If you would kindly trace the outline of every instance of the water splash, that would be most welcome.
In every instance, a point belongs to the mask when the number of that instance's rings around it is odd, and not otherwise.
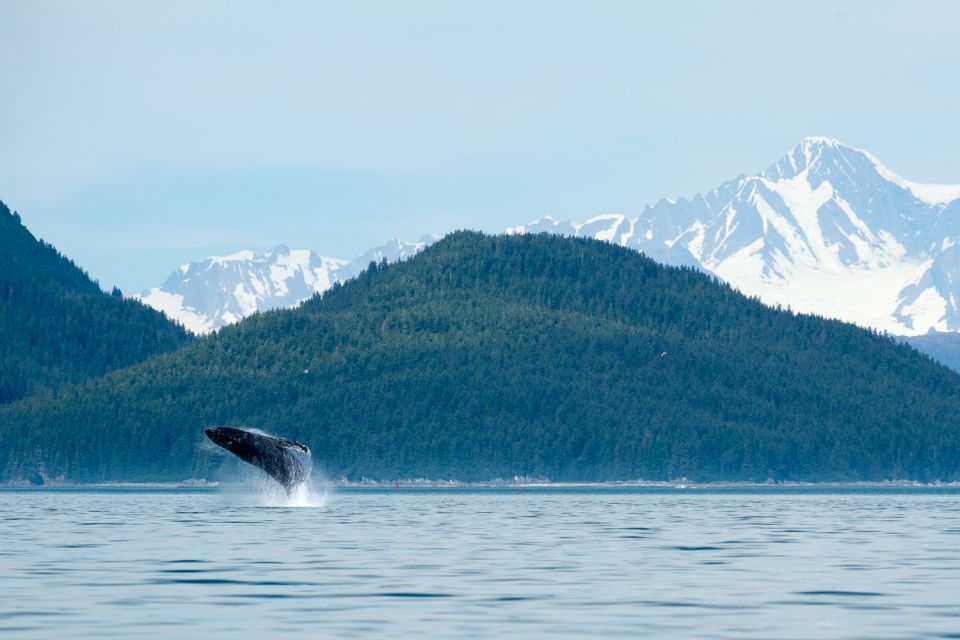
[[[321,507],[326,506],[328,498],[328,486],[324,483],[316,482],[309,479],[295,487],[288,494],[281,486],[269,479],[265,480],[258,489],[258,506],[285,508]]]
[[[326,507],[330,497],[332,486],[322,475],[315,472],[304,482],[294,488],[289,494],[279,483],[262,471],[247,464],[237,469],[233,480],[224,482],[222,493],[234,506],[253,507],[282,508]]]
[[[314,472],[311,453],[307,446],[258,429],[243,427],[208,428],[207,435],[214,443],[208,443],[220,453],[225,450],[235,454],[236,459],[230,458],[227,464],[241,481],[229,491],[233,499],[245,504],[267,507],[321,507],[326,505],[330,484]],[[271,460],[268,470],[255,455],[251,457],[235,451],[229,446],[220,442],[210,432],[217,434],[222,431],[254,434],[277,440],[268,446],[280,446],[283,454]],[[283,486],[291,481],[300,482],[288,491]],[[220,467],[220,473],[224,473],[226,468]]]

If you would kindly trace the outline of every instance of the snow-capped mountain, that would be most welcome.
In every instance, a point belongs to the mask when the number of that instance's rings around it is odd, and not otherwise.
[[[354,277],[367,268],[371,262],[381,263],[384,259],[391,263],[409,258],[439,239],[439,236],[430,234],[422,237],[418,242],[412,243],[394,239],[384,244],[370,249],[346,263],[336,272],[336,280],[341,282]]]
[[[351,261],[320,256],[310,249],[290,250],[283,244],[259,256],[247,250],[226,256],[216,256],[183,265],[169,276],[162,285],[143,291],[137,298],[148,305],[162,311],[194,333],[205,334],[237,321],[258,311],[296,306],[308,298],[360,273],[373,261],[393,262],[413,255],[438,238],[425,235],[419,242],[411,243],[395,240],[371,249]]]
[[[760,174],[738,177],[693,198],[663,199],[633,217],[616,214],[596,216],[582,223],[545,218],[506,230],[510,233],[546,232],[595,238],[638,250],[665,264],[696,266],[765,301],[906,336],[960,330],[960,186],[923,185],[901,178],[869,153],[827,138],[813,137],[802,140],[795,148]],[[394,240],[347,261],[321,257],[309,250],[291,251],[281,246],[259,257],[249,251],[184,265],[159,287],[145,291],[140,298],[199,333],[209,332],[259,310],[294,306],[314,293],[357,275],[373,261],[395,261],[413,255],[438,238],[427,235],[414,244]]]
[[[138,296],[140,300],[177,320],[189,330],[196,333],[206,333],[239,320],[257,311],[294,306],[315,293],[329,288],[336,279],[335,273],[347,262],[320,256],[310,250],[291,250],[281,245],[261,255],[256,255],[251,251],[242,251],[231,255],[210,257],[204,260],[183,265],[160,286],[146,290]]]
[[[637,249],[666,264],[698,266],[765,302],[840,319],[902,335],[960,330],[960,246],[960,186],[923,185],[905,180],[880,163],[873,155],[826,138],[806,138],[784,157],[756,176],[741,176],[693,199],[665,199],[645,208],[639,216],[607,215],[592,218],[583,223],[559,222],[549,217],[511,229],[507,233],[546,232],[592,237]]]

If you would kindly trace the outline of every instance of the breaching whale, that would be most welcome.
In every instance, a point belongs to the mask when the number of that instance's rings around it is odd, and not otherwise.
[[[234,427],[214,427],[205,429],[205,433],[209,439],[219,446],[229,451],[244,461],[261,469],[280,483],[289,494],[298,486],[308,479],[310,472],[310,449],[303,444],[253,431]]]

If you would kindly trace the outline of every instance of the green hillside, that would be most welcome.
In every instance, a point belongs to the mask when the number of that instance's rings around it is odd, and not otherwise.
[[[902,344],[843,323],[771,309],[694,270],[663,267],[632,251],[601,242],[539,235],[492,237],[460,231],[404,263],[376,267],[294,310],[260,314],[182,349],[48,397],[31,398],[0,411],[1,480],[30,477],[41,463],[48,474],[72,480],[170,480],[211,476],[222,459],[202,448],[204,425],[234,425],[259,428],[309,443],[316,461],[331,477],[423,477],[480,480],[521,475],[563,480],[661,479],[844,480],[899,478],[960,479],[960,377]]]
[[[0,201],[0,405],[44,390],[102,375],[107,372],[139,362],[151,355],[178,347],[190,341],[186,332],[159,313],[135,301],[104,293],[84,272],[48,244],[37,240],[21,223],[20,217]]]

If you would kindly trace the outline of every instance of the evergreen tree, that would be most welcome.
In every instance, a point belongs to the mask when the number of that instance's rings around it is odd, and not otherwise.
[[[108,295],[78,267],[47,243],[38,240],[23,226],[19,216],[0,201],[0,405],[40,391],[102,375],[107,372],[139,362],[156,353],[171,350],[191,340],[186,332],[159,313],[134,300],[124,300],[118,288]]]
[[[219,462],[201,446],[203,426],[218,425],[257,427],[310,444],[316,461],[333,477],[423,477],[481,480],[519,475],[565,480],[666,479],[684,476],[696,480],[805,480],[960,479],[960,376],[885,336],[836,321],[768,308],[695,269],[664,267],[632,251],[597,241],[549,236],[490,236],[460,231],[405,262],[372,269],[295,309],[261,313],[194,343],[100,378],[26,399],[0,410],[0,480],[29,479],[41,464],[48,474],[75,480],[170,480],[210,476]]]

